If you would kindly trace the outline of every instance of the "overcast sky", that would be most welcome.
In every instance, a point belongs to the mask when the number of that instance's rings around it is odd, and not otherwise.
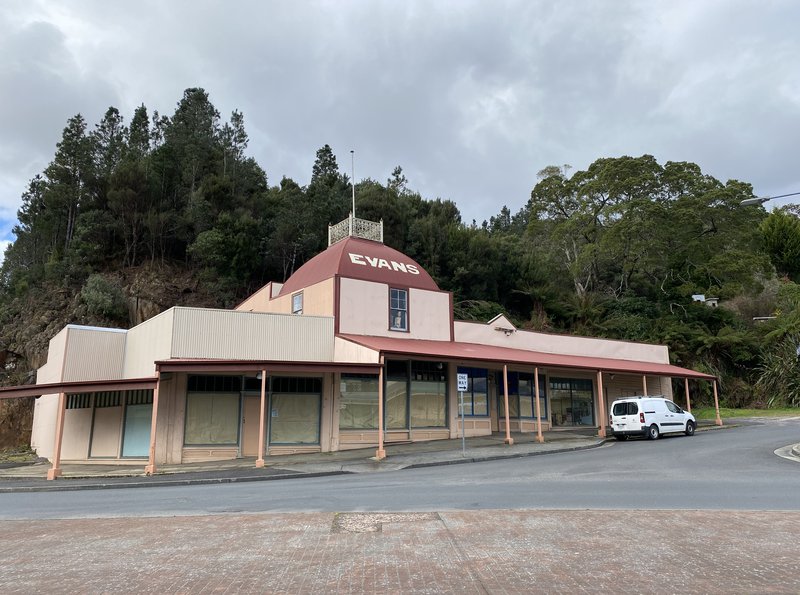
[[[722,181],[733,178],[752,183],[758,196],[800,191],[798,156],[800,137],[800,3],[795,0],[588,1],[346,1],[314,2],[92,1],[48,2],[5,0],[0,5],[0,241],[8,240],[26,183],[50,162],[67,119],[80,111],[93,127],[111,104],[119,108],[128,123],[136,105],[171,115],[185,88],[202,86],[226,119],[234,108],[243,112],[250,139],[249,152],[266,171],[272,185],[285,175],[307,185],[317,149],[327,143],[335,150],[341,170],[350,173],[350,149],[355,149],[355,179],[369,177],[385,183],[395,165],[402,165],[411,187],[427,198],[452,199],[466,222],[486,220],[506,204],[515,212],[525,204],[542,167],[566,164],[581,170],[597,158],[651,153],[659,160],[693,161]]]

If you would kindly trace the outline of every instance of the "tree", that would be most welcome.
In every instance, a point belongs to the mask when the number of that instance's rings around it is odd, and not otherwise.
[[[190,194],[194,192],[198,182],[211,165],[218,135],[219,113],[211,103],[205,90],[198,88],[191,88],[184,91],[184,95],[164,132],[164,141],[169,145],[176,159],[182,183],[188,186]]]
[[[242,114],[238,111],[234,110],[231,115],[230,123],[225,123],[220,132],[220,139],[222,147],[223,159],[222,175],[227,177],[229,166],[231,170],[230,175],[234,182],[234,189],[236,182],[236,164],[244,160],[244,151],[248,143],[248,136],[244,128],[244,119]]]
[[[134,159],[140,159],[149,154],[150,148],[151,136],[147,110],[143,103],[135,111],[129,128],[128,137],[128,154]]]
[[[110,177],[121,160],[125,149],[125,140],[128,132],[123,123],[123,119],[116,107],[109,107],[100,123],[96,127],[91,136],[93,144],[95,172],[100,180],[106,180]]]
[[[64,253],[68,250],[72,239],[78,214],[87,196],[87,187],[93,178],[92,150],[91,141],[86,135],[86,121],[78,114],[68,121],[67,127],[63,131],[62,140],[58,143],[55,158],[45,171],[45,175],[48,181],[48,191],[46,195],[47,208],[63,215],[63,227],[53,239],[62,240]]]
[[[144,235],[146,218],[149,207],[149,192],[145,170],[141,160],[131,160],[122,164],[111,178],[109,194],[109,210],[114,216],[124,242],[124,251],[123,266],[132,266],[137,264]]]
[[[764,247],[779,274],[787,276],[796,282],[800,282],[800,218],[784,210],[776,209],[762,221],[759,228],[762,234]]]

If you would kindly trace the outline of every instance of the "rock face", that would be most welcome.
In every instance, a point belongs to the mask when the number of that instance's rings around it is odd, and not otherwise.
[[[53,284],[45,284],[7,302],[0,312],[0,385],[9,386],[35,383],[35,371],[46,362],[49,342],[67,323],[106,327],[130,328],[176,305],[203,307],[224,307],[219,298],[206,291],[190,271],[172,266],[143,266],[137,268],[102,273],[108,287],[121,295],[127,305],[127,315],[122,314],[123,319],[106,317],[88,302],[80,287],[67,288]],[[29,443],[34,399],[0,400],[0,449],[21,446]]]

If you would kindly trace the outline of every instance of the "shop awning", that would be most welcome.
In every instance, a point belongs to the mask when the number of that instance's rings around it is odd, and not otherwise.
[[[0,399],[10,398],[33,397],[44,395],[63,393],[73,394],[80,393],[118,391],[130,390],[153,389],[156,385],[156,377],[148,378],[90,381],[79,381],[18,386],[14,387],[0,387]]]
[[[297,361],[265,361],[243,360],[199,359],[171,359],[154,362],[160,372],[241,373],[253,372],[254,373],[265,370],[269,373],[304,372],[312,373],[335,372],[346,372],[358,374],[377,374],[380,367],[379,363],[319,362]]]
[[[556,354],[479,344],[450,341],[441,341],[353,335],[341,334],[341,338],[388,355],[396,355],[430,357],[455,360],[463,360],[542,367],[565,368],[633,374],[715,380],[714,376],[670,364],[607,358]]]

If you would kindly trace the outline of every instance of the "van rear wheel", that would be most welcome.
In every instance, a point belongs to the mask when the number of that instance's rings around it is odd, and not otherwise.
[[[685,435],[689,436],[693,436],[695,432],[696,427],[694,422],[690,421],[686,424]]]
[[[647,435],[648,439],[653,440],[655,440],[659,438],[660,434],[659,428],[656,424],[652,424],[648,429]]]

